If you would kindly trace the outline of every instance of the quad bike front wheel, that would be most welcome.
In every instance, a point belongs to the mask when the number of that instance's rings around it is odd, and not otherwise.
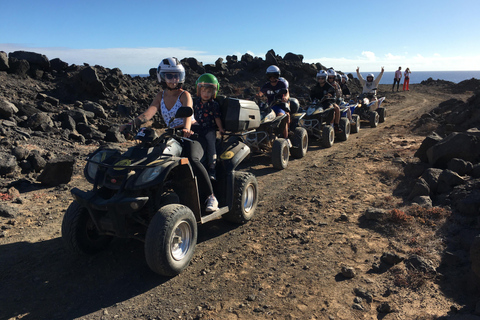
[[[334,129],[331,125],[325,125],[322,130],[322,144],[325,148],[329,148],[333,146],[335,138],[335,134]]]
[[[358,133],[360,130],[361,125],[360,120],[360,116],[356,114],[354,114],[353,113],[352,118],[354,121],[355,122],[353,126],[351,126],[351,133]]]
[[[258,201],[258,183],[256,178],[253,174],[245,172],[235,172],[234,183],[233,205],[232,210],[223,216],[224,219],[231,222],[239,224],[243,224],[251,220],[254,215]]]
[[[342,130],[342,132],[338,134],[339,140],[342,141],[346,141],[348,138],[350,134],[350,123],[348,118],[344,117],[343,116],[340,120],[340,121],[339,125]]]
[[[112,236],[104,235],[99,233],[87,209],[79,204],[77,201],[73,201],[68,208],[63,218],[61,230],[62,232],[62,238],[67,249],[72,252],[79,254],[87,254],[92,255],[105,249],[113,239]]]
[[[193,256],[197,240],[197,223],[193,213],[188,207],[178,204],[170,204],[161,208],[154,216],[147,230],[145,241],[145,255],[148,266],[155,272],[161,275],[168,276],[174,276],[182,272],[189,264]]]
[[[271,154],[273,167],[276,169],[282,170],[286,168],[288,164],[289,158],[289,152],[290,154],[289,146],[287,140],[282,138],[278,138],[273,142],[272,151],[272,156]]]
[[[379,116],[377,112],[375,111],[371,111],[369,115],[369,121],[371,128],[376,128],[378,126],[379,122]]]
[[[380,107],[377,110],[378,115],[379,113],[379,123],[381,123],[385,122],[386,114],[386,109],[384,107]]]
[[[290,151],[293,157],[298,159],[302,158],[306,155],[308,147],[308,134],[305,128],[301,127],[297,127],[294,131],[292,139],[292,143],[293,147]]]

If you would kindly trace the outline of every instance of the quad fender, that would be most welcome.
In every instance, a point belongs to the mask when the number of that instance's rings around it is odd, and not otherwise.
[[[282,114],[284,115],[277,116],[273,122],[272,121],[271,126],[276,128],[281,127],[282,122],[286,121],[287,119],[286,120],[287,115],[286,114]]]
[[[228,206],[230,210],[233,206],[234,198],[233,200],[234,193],[235,171],[236,167],[250,154],[250,149],[247,145],[240,141],[237,141],[227,147],[225,151],[221,154],[219,158],[222,162],[224,166],[226,174],[225,187],[224,192],[227,206]]]
[[[295,114],[291,114],[291,120],[290,127],[292,130],[296,128],[297,127],[299,122],[306,114],[307,113],[293,113]]]
[[[296,98],[291,98],[289,99],[290,107],[290,113],[293,114],[297,112],[298,112],[299,108],[300,108],[300,104],[298,99]]]
[[[231,172],[235,170],[238,165],[250,154],[250,148],[246,144],[238,140],[231,144],[230,144],[220,156],[219,158],[223,163],[227,172]]]
[[[333,122],[334,116],[334,108],[329,108],[325,110],[324,111],[322,117],[324,122],[329,123]]]

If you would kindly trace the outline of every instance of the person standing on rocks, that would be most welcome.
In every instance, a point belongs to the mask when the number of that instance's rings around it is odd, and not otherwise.
[[[409,91],[409,83],[410,75],[411,73],[409,68],[408,67],[405,71],[404,76],[403,91],[405,91],[405,90]]]
[[[402,76],[401,68],[400,66],[396,72],[395,70],[394,82],[392,88],[392,93],[394,90],[395,84],[397,84],[397,93],[399,90],[399,86]]]
[[[276,114],[278,116],[285,114],[287,115],[287,122],[285,127],[283,130],[283,136],[288,142],[291,148],[291,142],[288,136],[289,127],[290,121],[290,117],[289,113],[285,110],[288,106],[288,102],[290,97],[287,85],[284,81],[279,81],[280,75],[280,70],[277,66],[274,65],[267,67],[266,74],[268,81],[263,85],[258,94],[260,97],[265,95],[268,99],[268,103],[271,108]],[[282,89],[287,91],[282,97],[283,106],[278,104],[272,106],[275,97]]]
[[[164,121],[171,128],[175,128],[182,129],[184,137],[189,138],[193,133],[191,127],[195,120],[194,116],[186,118],[178,118],[171,121],[179,108],[183,106],[193,108],[193,101],[190,93],[181,87],[185,81],[185,70],[177,58],[173,57],[169,57],[161,61],[157,69],[157,77],[163,90],[158,93],[147,110],[134,119],[134,123],[136,128],[140,127],[148,121],[153,118],[156,113],[160,112]],[[218,202],[214,194],[212,185],[206,169],[200,161],[204,153],[203,147],[199,141],[188,139],[183,140],[183,152],[190,160],[194,173],[199,179],[199,184],[202,184],[200,190],[207,190],[209,195],[206,201],[206,212],[212,212],[218,210]],[[120,131],[122,131],[130,124],[120,126]]]

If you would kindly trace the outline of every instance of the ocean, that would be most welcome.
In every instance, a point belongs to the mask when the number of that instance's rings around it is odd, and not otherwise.
[[[431,77],[434,80],[441,80],[450,81],[456,83],[473,78],[480,79],[480,71],[417,71],[419,72],[412,71],[410,78],[410,84],[415,84],[420,83],[425,80]],[[379,84],[393,84],[394,75],[395,71],[389,72],[385,71]],[[361,71],[362,76],[366,79],[366,75],[371,72],[365,72]],[[381,72],[377,71],[378,72],[372,72],[376,77]],[[351,72],[354,77],[356,78],[356,72]],[[403,84],[403,69],[401,83]]]
[[[473,78],[480,79],[480,71],[417,71],[419,72],[412,71],[410,79],[410,84],[414,84],[419,83],[431,77],[432,79],[437,80],[441,80],[450,81],[456,83]],[[395,71],[389,72],[385,71],[381,80],[379,84],[393,84],[394,75]],[[368,73],[373,73],[376,77],[381,72],[367,72],[361,71],[362,76],[365,78]],[[146,77],[149,75],[147,74],[129,74],[133,77],[135,76]],[[347,74],[350,73],[356,78],[356,71],[352,72],[347,72]],[[402,79],[401,83],[403,84],[403,71],[402,74]]]

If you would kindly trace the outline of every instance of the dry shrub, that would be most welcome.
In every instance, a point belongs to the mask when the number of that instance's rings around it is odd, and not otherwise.
[[[426,208],[418,205],[413,205],[407,209],[407,214],[415,218],[419,222],[431,226],[436,226],[435,221],[444,218],[450,214],[449,210],[439,207]]]
[[[6,193],[0,193],[0,200],[3,201],[10,201],[14,198],[12,196]]]
[[[390,166],[388,167],[382,168],[377,170],[377,173],[384,177],[386,179],[390,180],[394,180],[396,179],[403,174],[403,172],[399,167],[395,166]]]
[[[417,290],[426,283],[426,275],[420,271],[414,270],[408,270],[404,271],[398,268],[392,268],[391,272],[394,278],[394,284],[399,287],[408,288],[412,290]]]
[[[389,211],[389,218],[392,222],[397,223],[410,223],[413,219],[414,218],[403,211],[398,209],[393,209]]]
[[[373,206],[377,208],[389,209],[394,207],[397,206],[398,202],[398,200],[394,197],[390,195],[388,195],[384,197],[376,200],[374,201]]]

